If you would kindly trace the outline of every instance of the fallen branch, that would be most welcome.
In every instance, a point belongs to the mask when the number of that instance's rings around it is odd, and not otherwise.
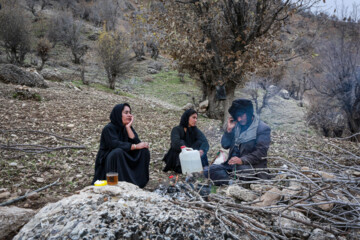
[[[0,129],[0,131],[4,133],[5,134],[9,132],[19,132],[23,131],[33,133],[38,133],[46,135],[53,136],[59,139],[61,139],[66,141],[78,143],[78,142],[72,139],[71,139],[56,135],[56,134],[46,132],[37,130],[20,129],[12,129],[8,130],[4,129]]]
[[[0,149],[10,150],[21,151],[32,154],[37,154],[46,152],[57,151],[67,149],[86,149],[86,147],[84,146],[66,146],[52,147],[48,147],[40,145],[24,145],[26,144],[18,145],[8,145],[0,144]]]
[[[56,151],[67,149],[86,149],[86,147],[82,145],[81,145],[76,141],[75,140],[62,137],[55,134],[36,130],[18,129],[7,130],[5,129],[0,129],[0,130],[3,134],[7,135],[11,132],[19,132],[23,131],[31,133],[42,134],[52,136],[56,138],[64,140],[64,141],[77,143],[80,145],[76,146],[67,146],[69,145],[62,146],[50,147],[41,145],[29,144],[11,144],[7,139],[7,143],[0,144],[0,149],[8,150],[13,151],[20,151],[24,152],[28,154],[39,154],[47,152]],[[18,157],[22,156],[23,155],[19,155]]]
[[[33,193],[39,192],[53,186],[58,184],[59,180],[58,178],[56,181],[50,184],[38,189],[24,195],[14,199],[10,200],[6,202],[0,203],[0,206],[6,206],[12,204],[16,202],[27,198],[27,196],[28,196]]]

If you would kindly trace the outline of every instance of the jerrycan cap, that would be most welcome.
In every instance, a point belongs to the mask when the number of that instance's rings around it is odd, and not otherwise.
[[[182,148],[180,149],[183,149],[187,147],[184,145],[180,147]]]

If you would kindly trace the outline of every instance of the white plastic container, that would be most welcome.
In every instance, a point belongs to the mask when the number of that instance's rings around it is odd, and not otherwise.
[[[179,156],[182,172],[184,174],[203,171],[202,163],[201,162],[200,153],[198,150],[194,150],[191,148],[182,147],[182,150]]]

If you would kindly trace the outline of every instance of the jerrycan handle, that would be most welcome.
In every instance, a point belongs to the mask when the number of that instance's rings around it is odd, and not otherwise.
[[[185,151],[193,151],[193,148],[190,148],[185,146],[181,146],[181,150],[182,152]]]

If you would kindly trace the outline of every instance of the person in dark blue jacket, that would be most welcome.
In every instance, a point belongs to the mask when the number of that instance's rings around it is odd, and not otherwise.
[[[203,167],[208,166],[208,162],[207,153],[209,149],[209,145],[207,140],[204,134],[196,127],[198,114],[194,109],[189,109],[184,112],[180,120],[180,124],[172,129],[171,134],[171,146],[169,150],[164,157],[163,160],[166,164],[163,170],[165,172],[172,170],[178,173],[182,173],[180,162],[179,155],[181,151],[181,146],[185,146],[191,148],[195,150],[199,150]]]
[[[254,114],[253,105],[250,99],[238,99],[233,101],[231,106],[228,111],[231,115],[228,119],[226,129],[221,140],[222,147],[225,149],[229,149],[229,156],[226,162],[218,165],[212,165],[208,168],[204,169],[204,176],[213,180],[216,185],[228,184],[230,179],[230,174],[234,172],[239,173],[244,176],[243,180],[258,178],[267,179],[269,176],[266,170],[257,171],[256,169],[263,169],[267,168],[267,160],[266,158],[271,139],[270,135],[271,131],[270,127],[262,121]]]
[[[100,145],[95,164],[95,172],[92,184],[97,180],[106,180],[106,173],[111,172],[118,172],[118,181],[124,181],[132,183],[143,189],[149,180],[149,165],[150,159],[149,144],[146,142],[141,142],[136,132],[132,126],[134,120],[129,103],[125,103],[123,104],[119,104],[114,107],[110,115],[110,122],[103,128],[100,141]]]

